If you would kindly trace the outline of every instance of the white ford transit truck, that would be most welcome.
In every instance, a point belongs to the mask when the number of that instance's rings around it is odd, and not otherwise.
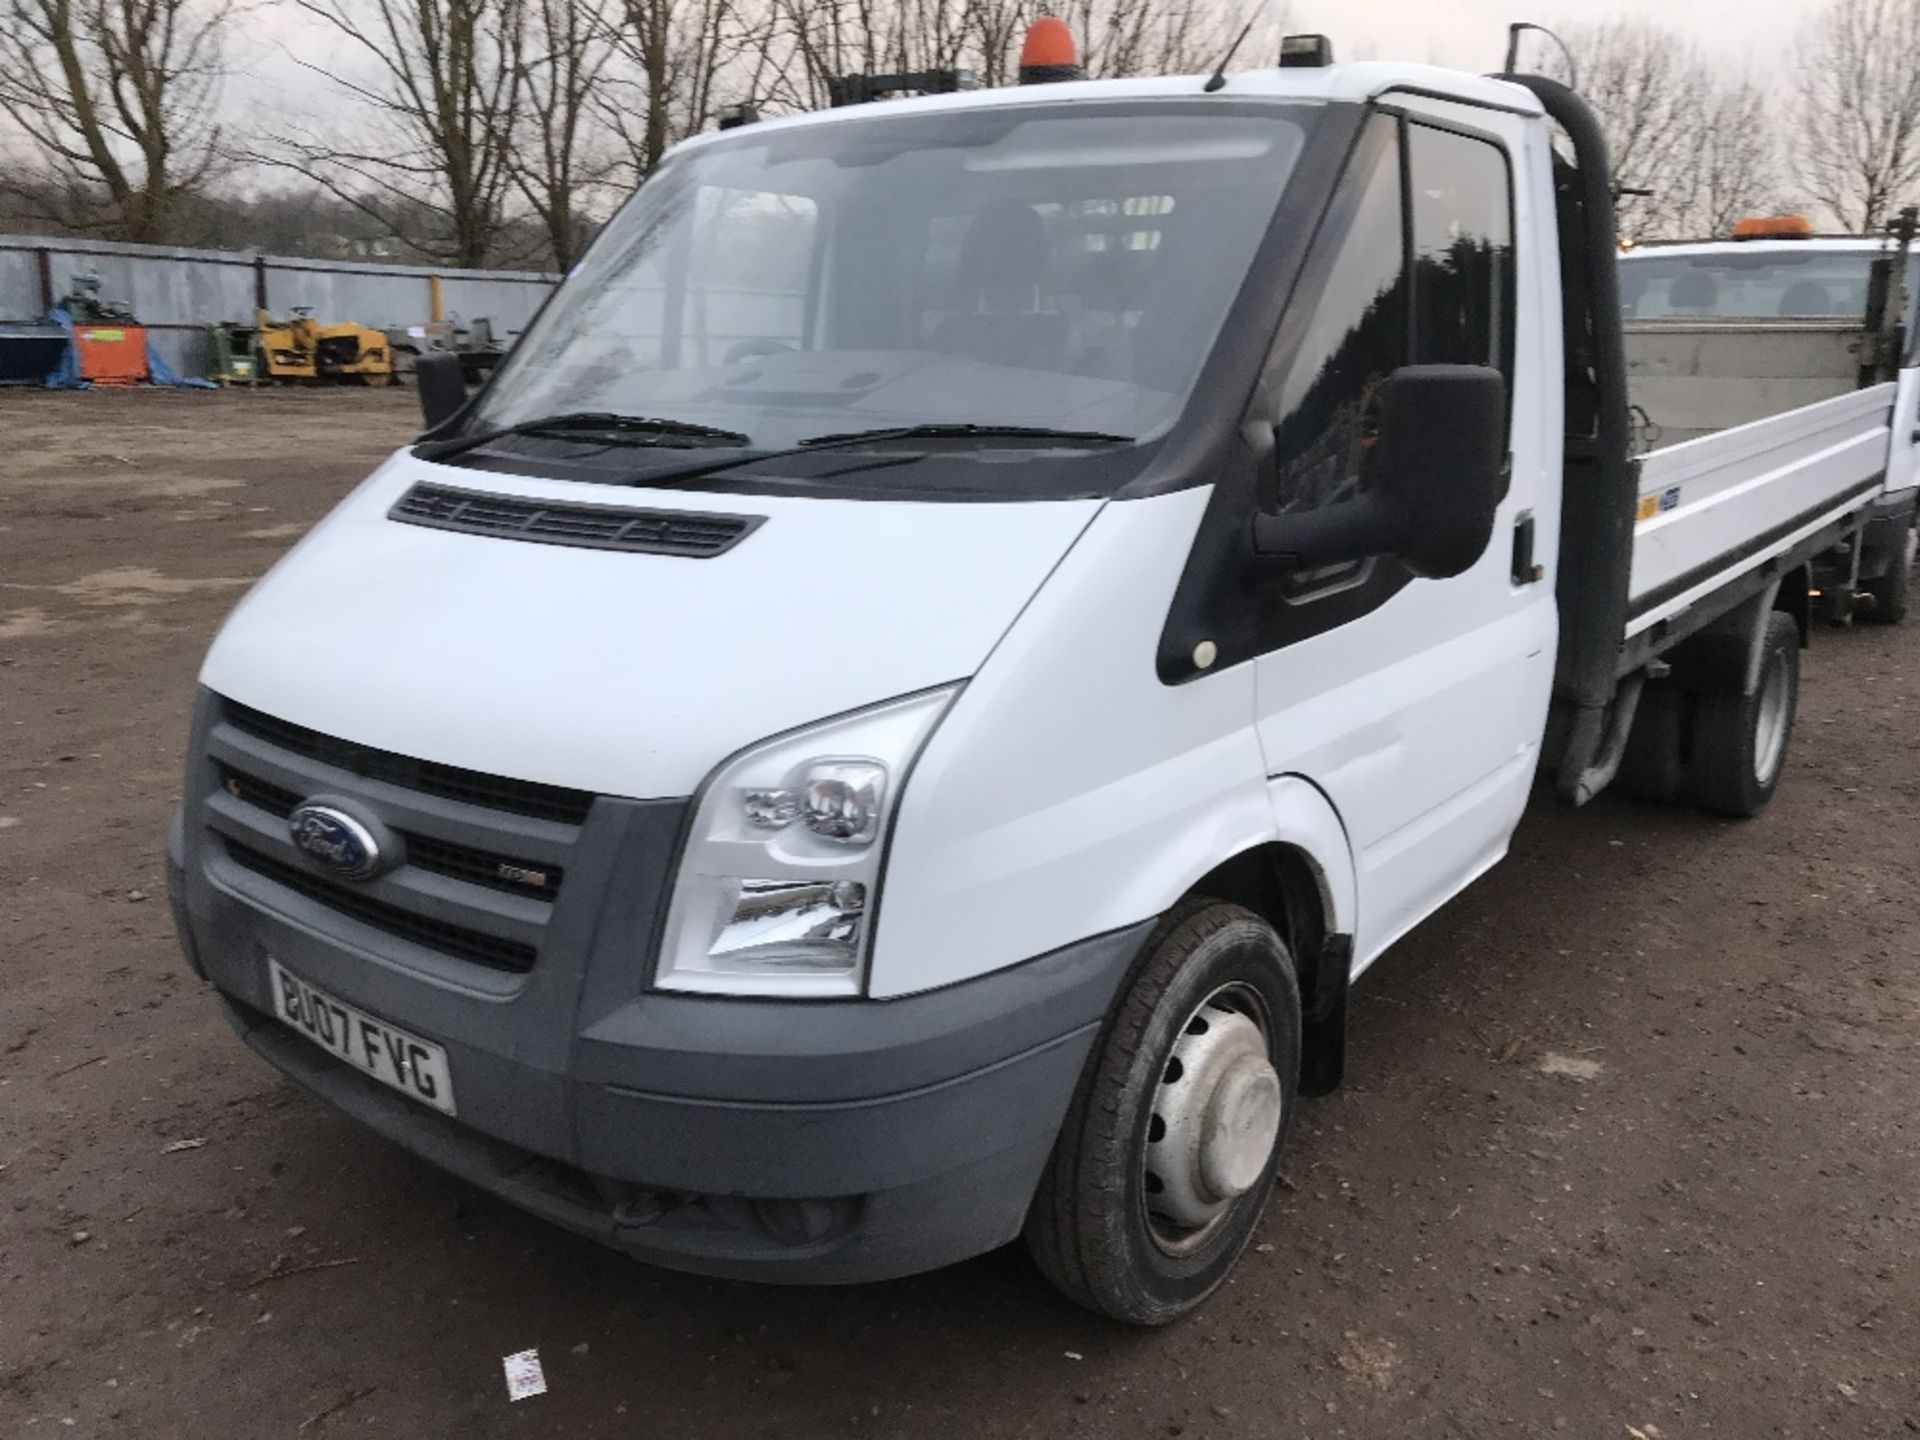
[[[1604,145],[1586,106],[1555,83],[1396,64],[1338,65],[1299,42],[1263,73],[961,90],[740,125],[681,145],[619,212],[485,387],[470,398],[423,361],[427,433],[378,468],[241,602],[206,656],[168,871],[184,949],[249,1047],[364,1124],[493,1193],[650,1262],[718,1275],[813,1283],[902,1276],[1027,1237],[1042,1271],[1076,1300],[1124,1322],[1163,1323],[1202,1302],[1237,1261],[1268,1200],[1294,1106],[1341,1079],[1348,987],[1402,936],[1500,860],[1532,792],[1582,803],[1625,771],[1642,792],[1740,816],[1765,806],[1786,761],[1809,611],[1808,563],[1862,526],[1887,464],[1890,383],[1635,456]]]

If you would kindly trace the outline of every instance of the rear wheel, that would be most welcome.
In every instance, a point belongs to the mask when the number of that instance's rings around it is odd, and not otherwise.
[[[1302,1023],[1293,959],[1277,932],[1256,914],[1229,904],[1197,900],[1178,907],[1156,928],[1078,1086],[1029,1214],[1025,1235],[1038,1264],[1051,1282],[1081,1305],[1117,1320],[1144,1325],[1165,1324],[1198,1306],[1224,1279],[1252,1237],[1268,1200],[1297,1091]]]
[[[1899,624],[1905,619],[1908,606],[1908,595],[1916,547],[1916,533],[1910,529],[1906,534],[1899,552],[1890,562],[1884,575],[1863,584],[1863,591],[1872,597],[1873,603],[1864,617],[1872,623],[1890,625]]]
[[[1704,808],[1739,817],[1756,816],[1771,799],[1784,764],[1796,712],[1799,675],[1799,630],[1791,615],[1775,611],[1769,616],[1758,679],[1752,693],[1737,696],[1711,695],[1698,697],[1694,706],[1689,782],[1692,798]]]

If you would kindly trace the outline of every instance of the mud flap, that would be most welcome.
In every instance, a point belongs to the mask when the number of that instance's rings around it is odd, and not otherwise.
[[[1336,934],[1325,938],[1315,969],[1313,993],[1304,1024],[1299,1094],[1305,1098],[1319,1098],[1337,1090],[1343,1078],[1347,1031],[1348,997],[1352,972],[1353,944],[1352,935]]]

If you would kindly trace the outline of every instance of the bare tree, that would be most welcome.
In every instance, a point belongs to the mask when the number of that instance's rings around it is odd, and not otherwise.
[[[1619,227],[1624,235],[1664,234],[1679,228],[1691,199],[1690,155],[1703,130],[1701,66],[1687,45],[1656,25],[1637,21],[1615,20],[1559,26],[1558,31],[1578,62],[1578,89],[1600,117],[1608,144]],[[1574,77],[1556,54],[1547,71],[1564,80]]]
[[[335,115],[324,128],[282,133],[254,158],[302,173],[383,224],[395,237],[435,258],[467,267],[486,265],[493,257],[513,176],[511,162],[525,67],[525,0],[296,0],[297,6],[349,41],[371,75],[364,81],[301,59],[301,64],[330,80],[346,99],[373,118],[355,130],[346,130]],[[437,234],[423,235],[417,217],[423,207],[436,221]]]
[[[206,181],[220,152],[221,131],[212,116],[222,73],[226,0],[0,0],[0,108],[24,138],[54,186],[37,192],[57,202],[46,218],[77,228],[103,229],[120,239],[150,243],[173,240],[175,201]],[[27,192],[18,175],[0,179],[18,198]]]
[[[1607,138],[1621,233],[1637,237],[1723,233],[1732,220],[1766,205],[1776,188],[1776,150],[1772,115],[1760,91],[1743,80],[1723,80],[1694,45],[1658,25],[1642,21],[1614,20],[1557,27],[1577,63],[1578,88],[1599,116]],[[1564,80],[1575,78],[1562,56],[1550,54],[1546,71]]]
[[[1739,81],[1717,87],[1706,96],[1703,126],[1688,167],[1687,202],[1684,213],[1687,232],[1712,236],[1728,234],[1739,218],[1780,209],[1778,145],[1773,123],[1774,105],[1768,94],[1749,81]]]
[[[903,73],[933,69],[982,68],[972,22],[989,15],[1005,26],[1004,0],[775,0],[776,24],[766,34],[770,42],[792,58],[773,67],[775,81],[770,97],[778,106],[811,109],[827,103],[830,81],[850,74]]]
[[[1795,69],[1798,99],[1791,151],[1795,178],[1808,195],[1832,211],[1846,227],[1865,233],[1875,230],[1897,205],[1920,197],[1920,4],[1915,0],[1835,0],[1803,33]]]
[[[1231,21],[1224,7],[1209,0],[1067,0],[1062,14],[1081,45],[1082,62],[1090,75],[1101,77],[1192,73],[1216,64],[1242,22]]]
[[[513,184],[544,228],[552,265],[562,270],[569,268],[587,239],[590,222],[582,207],[586,193],[606,180],[612,165],[605,146],[595,142],[615,39],[603,0],[531,0],[527,35],[521,56],[522,132],[506,154]]]
[[[810,109],[826,101],[828,80],[843,75],[963,68],[988,87],[1013,82],[1026,27],[1039,11],[1024,0],[775,0],[781,20],[772,36],[796,62],[772,67],[785,83],[774,86],[773,99],[783,105]],[[1065,20],[1079,44],[1082,67],[1093,77],[1195,72],[1216,63],[1239,26],[1219,0],[1065,0],[1051,8]],[[1280,20],[1268,14],[1246,46],[1242,64],[1263,52],[1270,56]]]
[[[736,0],[624,0],[616,21],[618,49],[626,65],[620,80],[610,89],[610,103],[603,112],[626,143],[636,175],[645,177],[675,142],[705,127],[729,99],[752,99],[757,86],[751,77],[773,62],[771,11],[751,17]]]

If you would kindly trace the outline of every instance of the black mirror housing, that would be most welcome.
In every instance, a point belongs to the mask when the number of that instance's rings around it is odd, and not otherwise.
[[[431,433],[450,420],[465,406],[468,397],[463,367],[458,356],[442,351],[419,356],[414,371],[420,405],[427,433]]]
[[[1508,488],[1507,397],[1504,376],[1488,366],[1422,365],[1397,370],[1385,393],[1378,440],[1366,471],[1367,486],[1404,518],[1406,528],[1396,552],[1417,575],[1444,579],[1462,573],[1477,562],[1491,540],[1496,511]]]
[[[1354,499],[1308,512],[1256,516],[1253,542],[1258,553],[1285,556],[1304,569],[1384,555],[1396,556],[1423,578],[1449,578],[1476,564],[1491,540],[1496,510],[1507,489],[1507,398],[1504,377],[1489,366],[1423,365],[1400,368],[1384,388],[1376,438],[1364,468],[1364,492]]]

